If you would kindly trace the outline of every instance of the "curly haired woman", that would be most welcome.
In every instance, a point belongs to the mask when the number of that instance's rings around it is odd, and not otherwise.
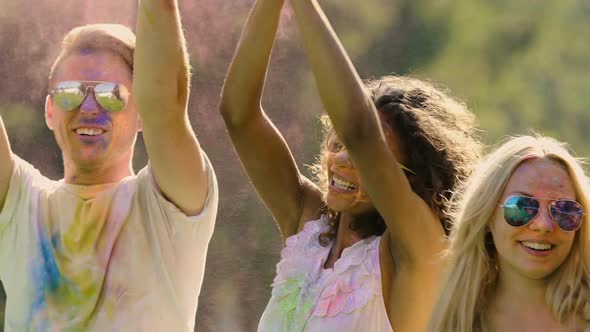
[[[261,100],[266,74],[283,0],[257,0],[247,22],[227,76],[222,96],[221,111],[235,148],[258,193],[275,218],[285,241],[273,286],[272,296],[259,324],[260,331],[424,331],[434,302],[444,264],[439,255],[447,246],[445,204],[458,180],[467,176],[474,161],[479,157],[481,146],[474,134],[474,117],[465,107],[431,85],[414,79],[389,76],[363,84],[316,2],[307,0],[291,0],[322,100],[331,122],[326,121],[326,135],[317,169],[322,180],[319,187],[301,174],[285,141],[262,109]]]

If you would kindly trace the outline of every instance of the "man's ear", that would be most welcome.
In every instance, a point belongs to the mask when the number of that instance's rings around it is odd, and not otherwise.
[[[44,111],[46,126],[51,130],[53,130],[53,102],[51,97],[49,94],[46,96],[45,103],[45,113]]]

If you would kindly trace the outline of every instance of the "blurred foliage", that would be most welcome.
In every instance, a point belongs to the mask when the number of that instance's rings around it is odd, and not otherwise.
[[[449,88],[454,95],[464,100],[477,115],[487,143],[494,144],[506,135],[527,134],[534,130],[570,143],[579,156],[589,155],[590,147],[583,133],[590,125],[590,79],[590,45],[586,42],[590,36],[590,3],[582,0],[554,1],[521,0],[517,1],[478,1],[459,0],[455,1],[402,1],[397,3],[397,15],[379,29],[370,28],[368,32],[379,31],[368,48],[364,44],[347,44],[345,36],[342,41],[355,59],[362,74],[376,76],[392,73],[407,74],[439,83]],[[337,30],[349,24],[345,16],[331,15]],[[341,8],[340,1],[334,1],[334,7]],[[333,9],[334,15],[341,9]]]
[[[410,75],[434,81],[449,88],[452,94],[465,101],[478,116],[485,142],[493,145],[506,135],[529,133],[534,130],[570,143],[579,156],[590,155],[590,144],[583,133],[590,128],[590,20],[590,2],[583,0],[364,0],[320,0],[362,77],[379,76],[394,73]],[[229,142],[217,110],[221,85],[252,0],[180,0],[194,72],[190,111],[193,126],[216,169],[221,189],[220,211],[215,233],[209,248],[206,273],[197,315],[196,331],[253,331],[270,295],[270,286],[283,243],[270,215],[254,192]],[[62,169],[59,151],[50,132],[45,127],[42,113],[48,70],[62,35],[75,25],[108,21],[132,25],[136,17],[132,3],[121,6],[116,0],[105,0],[98,3],[51,0],[0,0],[0,108],[14,151],[31,162],[50,178],[60,178]],[[264,107],[286,138],[303,172],[308,173],[304,165],[313,163],[321,133],[316,117],[321,111],[321,104],[299,42],[290,9],[286,8],[274,54],[264,99]],[[134,162],[135,170],[144,166],[146,161],[145,149],[140,139]]]

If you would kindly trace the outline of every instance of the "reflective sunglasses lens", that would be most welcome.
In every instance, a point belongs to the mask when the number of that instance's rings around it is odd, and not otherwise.
[[[583,220],[583,207],[578,203],[574,201],[560,200],[551,203],[550,207],[550,211],[551,215],[560,228],[564,231],[568,232],[572,231],[576,231],[580,226]]]
[[[57,84],[57,85],[53,93],[53,98],[55,103],[61,108],[65,111],[70,111],[74,109],[80,105],[83,101],[85,97],[85,87],[83,83],[74,81],[65,81]]]
[[[512,196],[507,198],[504,204],[504,218],[509,225],[516,227],[524,226],[528,223],[538,214],[539,210],[539,202],[535,199],[530,197],[522,196]]]
[[[94,92],[96,100],[102,107],[109,111],[114,112],[121,111],[126,105],[129,93],[125,86],[117,83],[109,82],[99,84],[94,88]]]

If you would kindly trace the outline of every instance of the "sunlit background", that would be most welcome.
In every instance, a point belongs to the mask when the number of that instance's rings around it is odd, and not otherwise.
[[[506,135],[529,133],[533,130],[569,142],[580,157],[590,155],[590,0],[326,0],[320,1],[363,78],[375,77],[391,73],[406,74],[433,81],[448,87],[453,95],[465,101],[478,116],[483,138],[488,145],[493,145]],[[194,71],[190,110],[193,125],[218,174],[221,199],[216,229],[209,248],[206,272],[197,314],[195,331],[254,331],[268,298],[282,241],[271,216],[258,199],[230,145],[217,109],[222,82],[252,0],[179,0]],[[0,0],[0,110],[14,151],[54,180],[62,177],[61,156],[50,131],[45,127],[42,110],[47,88],[46,78],[62,37],[71,28],[82,24],[112,22],[135,26],[136,1]],[[305,165],[313,163],[321,136],[317,116],[323,111],[298,38],[290,8],[285,8],[266,89],[264,107],[286,138],[303,172],[309,173]],[[147,158],[140,138],[134,161],[136,171],[144,166]],[[3,324],[3,309],[0,313],[0,332]],[[4,308],[4,297],[1,293],[0,307]]]

